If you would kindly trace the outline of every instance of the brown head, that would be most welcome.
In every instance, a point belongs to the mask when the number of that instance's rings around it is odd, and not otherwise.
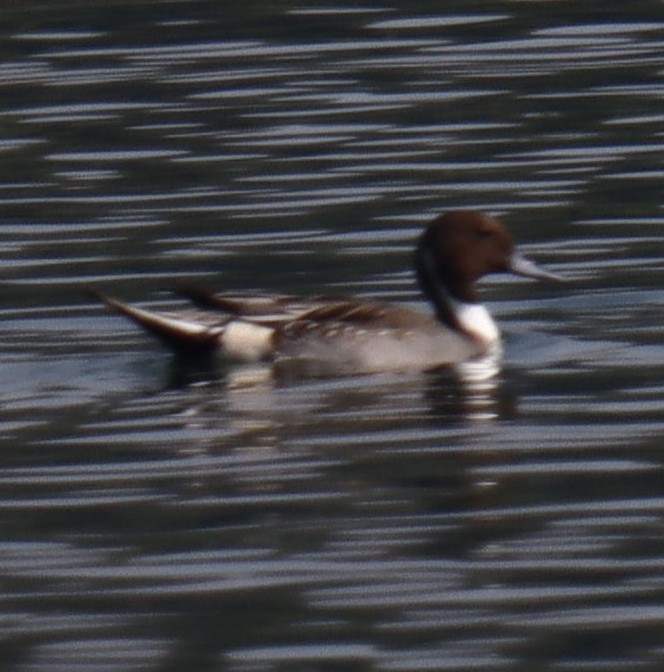
[[[457,302],[476,303],[478,299],[475,284],[482,276],[496,272],[509,272],[534,277],[558,280],[563,279],[542,269],[521,255],[516,249],[509,231],[500,221],[488,215],[473,210],[455,210],[442,215],[433,220],[422,234],[417,246],[416,267],[419,280],[424,293],[435,302],[440,317],[450,323],[449,296]]]
[[[476,211],[466,210],[455,210],[437,217],[427,228],[420,238],[417,250],[417,267],[420,281],[426,289],[431,282],[441,283],[455,299],[467,302],[478,301],[474,285],[477,280],[488,273],[506,271],[510,270],[510,263],[514,250],[514,244],[510,234],[503,224],[493,217]]]

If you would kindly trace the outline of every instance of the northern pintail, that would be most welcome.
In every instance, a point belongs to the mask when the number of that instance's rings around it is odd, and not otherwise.
[[[232,359],[248,362],[264,360],[306,362],[314,364],[311,370],[328,374],[343,374],[427,370],[475,359],[500,350],[499,330],[487,309],[480,303],[475,284],[482,276],[496,272],[509,272],[541,279],[562,280],[559,276],[542,269],[517,252],[507,228],[495,218],[475,211],[457,210],[438,216],[422,233],[416,246],[415,267],[421,289],[434,306],[434,314],[430,315],[408,307],[359,298],[299,297],[287,295],[243,295],[212,292],[201,287],[181,286],[175,290],[192,300],[198,308],[176,312],[157,312],[124,303],[91,287],[92,293],[113,309],[129,318],[177,351],[203,354],[217,351]]]

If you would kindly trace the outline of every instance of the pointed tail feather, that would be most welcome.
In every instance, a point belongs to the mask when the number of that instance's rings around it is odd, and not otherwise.
[[[191,354],[209,354],[218,347],[221,328],[214,328],[179,315],[156,312],[144,309],[125,303],[106,294],[93,286],[87,286],[86,290],[90,295],[99,300],[113,310],[125,316],[159,339],[168,346],[180,352],[185,352]]]

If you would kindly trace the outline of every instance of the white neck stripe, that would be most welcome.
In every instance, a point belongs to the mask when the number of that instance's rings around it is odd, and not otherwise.
[[[460,324],[465,331],[473,335],[486,344],[490,344],[498,341],[500,337],[498,327],[485,306],[479,303],[467,303],[457,301],[448,295],[448,301],[451,308]]]

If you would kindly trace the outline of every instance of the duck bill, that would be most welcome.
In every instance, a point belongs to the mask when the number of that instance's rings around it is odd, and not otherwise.
[[[508,270],[518,275],[541,279],[549,280],[559,282],[565,282],[565,278],[561,276],[548,271],[542,268],[518,252],[514,252],[509,260]]]

